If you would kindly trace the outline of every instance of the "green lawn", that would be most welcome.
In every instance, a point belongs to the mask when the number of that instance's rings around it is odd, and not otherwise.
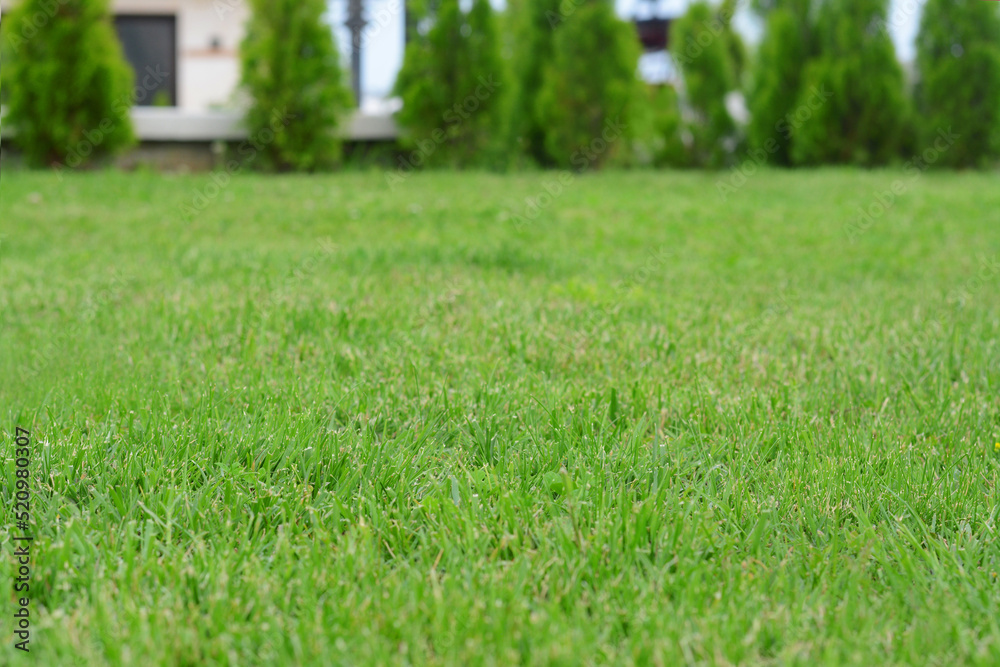
[[[723,202],[713,174],[617,173],[579,177],[524,225],[510,220],[557,175],[418,174],[390,191],[382,173],[298,177],[238,176],[188,222],[180,212],[210,181],[203,175],[3,173],[0,197],[0,393],[4,507],[14,505],[14,427],[32,432],[31,656],[20,655],[9,636],[16,594],[3,596],[2,665],[513,664],[757,665],[1000,664],[1000,232],[998,175],[832,171],[759,173]],[[850,243],[847,227],[899,178],[905,192]],[[12,509],[0,534],[0,586],[15,578]]]

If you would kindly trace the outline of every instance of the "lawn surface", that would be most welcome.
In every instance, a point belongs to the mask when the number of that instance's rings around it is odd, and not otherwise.
[[[722,202],[713,174],[619,173],[579,177],[539,211],[525,207],[556,175],[421,174],[390,190],[382,173],[302,177],[239,176],[217,194],[206,176],[4,173],[0,193],[0,427],[4,460],[0,488],[5,509],[13,507],[15,425],[32,432],[31,656],[14,651],[10,630],[16,595],[3,595],[1,663],[46,665],[633,664],[751,665],[1000,664],[1000,341],[1000,192],[996,175],[834,171],[760,172]],[[11,511],[0,534],[0,586],[15,578]],[[873,204],[899,178],[905,189],[881,215]],[[859,205],[877,212],[865,229],[857,226]]]

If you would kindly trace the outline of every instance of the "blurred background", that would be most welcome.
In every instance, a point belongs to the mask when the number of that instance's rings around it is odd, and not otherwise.
[[[965,149],[936,162],[965,167],[995,166],[1000,144],[1000,3],[989,0],[730,0],[717,3],[665,0],[348,0],[268,3],[237,0],[4,0],[4,148],[24,153],[30,165],[66,164],[76,147],[81,165],[137,146],[124,166],[151,160],[160,167],[216,168],[226,145],[248,138],[283,98],[298,108],[299,147],[311,144],[309,136],[331,134],[337,139],[316,160],[272,159],[255,161],[255,168],[312,169],[341,165],[342,149],[387,165],[510,168],[528,165],[569,167],[575,150],[597,139],[614,116],[626,119],[625,139],[586,164],[591,168],[609,164],[723,168],[752,160],[782,165],[907,163],[952,122],[962,123]],[[107,138],[80,152],[80,142],[105,120],[122,127],[120,143]],[[124,62],[132,80],[118,87],[92,84]],[[61,108],[71,126],[51,132],[31,126]],[[30,74],[28,63],[46,55],[60,61],[43,76]],[[92,47],[91,27],[111,26],[106,52]],[[432,154],[409,155],[437,131],[443,132]],[[131,110],[125,119],[113,109],[123,93]],[[497,83],[473,100],[482,77]],[[34,136],[51,146],[33,148]]]

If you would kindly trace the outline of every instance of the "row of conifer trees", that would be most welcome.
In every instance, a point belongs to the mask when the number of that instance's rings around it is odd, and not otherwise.
[[[583,170],[611,163],[720,168],[750,160],[786,166],[830,164],[881,165],[905,161],[944,136],[955,137],[933,160],[940,166],[979,167],[995,164],[1000,152],[1000,5],[982,0],[927,0],[920,24],[914,73],[906,77],[891,42],[887,0],[751,0],[765,27],[762,40],[752,54],[731,26],[738,0],[711,5],[699,0],[672,24],[669,39],[676,74],[671,85],[649,85],[636,76],[640,49],[633,25],[616,16],[612,0],[513,0],[498,14],[487,0],[410,0],[408,8],[416,24],[395,87],[404,104],[397,118],[404,131],[398,164],[410,169],[429,166],[511,168],[533,165]],[[23,0],[2,24],[2,98],[19,146],[32,165],[74,166],[126,147],[134,141],[127,111],[140,95],[111,27],[107,0]],[[267,133],[268,140],[255,146],[255,167],[280,170],[319,170],[337,164],[341,146],[333,131],[352,105],[332,32],[324,20],[326,0],[250,0],[251,16],[242,47],[242,88],[251,138]],[[275,114],[290,120],[273,129]],[[748,123],[742,123],[741,100],[745,101]]]
[[[674,85],[649,86],[635,76],[639,47],[634,29],[615,15],[611,0],[511,0],[505,13],[494,17],[488,0],[474,0],[469,11],[461,12],[459,0],[437,0],[429,30],[410,43],[396,89],[405,101],[400,119],[416,140],[434,135],[441,141],[412,145],[414,161],[454,165],[530,163],[570,168],[619,161],[690,167],[725,167],[748,158],[783,166],[832,164],[879,165],[905,162],[945,135],[958,138],[934,158],[939,165],[970,167],[994,164],[1000,150],[1000,6],[980,0],[927,0],[920,23],[915,70],[908,78],[896,58],[886,0],[753,0],[765,27],[761,43],[752,54],[731,26],[739,0],[723,0],[719,6],[696,1],[670,28],[671,59],[677,69]],[[502,81],[487,99],[469,98],[482,76]],[[603,142],[610,126],[623,127],[616,142]],[[748,109],[748,124],[740,124],[740,99]]]

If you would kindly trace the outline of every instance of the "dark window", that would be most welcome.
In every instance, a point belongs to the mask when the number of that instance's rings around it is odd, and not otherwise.
[[[667,50],[669,46],[670,19],[653,18],[651,19],[637,19],[635,23],[640,42],[645,51],[652,51]]]
[[[135,71],[135,105],[140,106],[176,106],[177,98],[176,92],[177,78],[176,55],[176,18],[172,16],[118,15],[113,20],[126,57]]]

